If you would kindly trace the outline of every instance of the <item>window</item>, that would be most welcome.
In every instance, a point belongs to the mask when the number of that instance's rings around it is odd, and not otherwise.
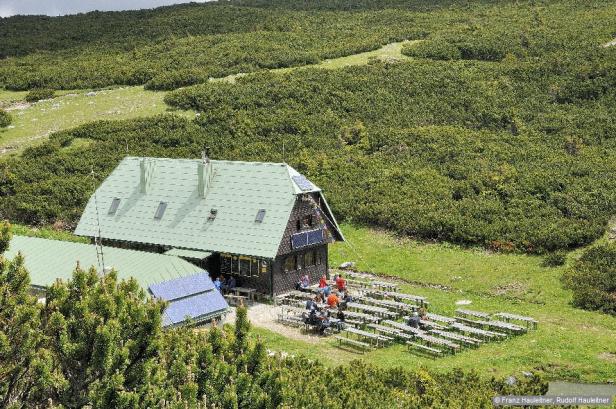
[[[296,230],[299,231],[300,231],[302,227],[301,221],[299,218],[296,222]]]
[[[262,223],[265,215],[266,210],[264,209],[259,209],[256,216],[255,221],[255,222],[260,223]]]
[[[303,254],[297,254],[296,257],[296,270],[300,270],[302,269],[304,265],[303,261]]]
[[[321,251],[315,250],[315,259],[316,265],[320,265],[323,264],[323,255]]]
[[[306,267],[313,266],[315,263],[315,252],[311,251],[310,251],[306,253],[304,257],[304,263]]]
[[[239,263],[239,271],[241,276],[250,276],[250,267],[251,263],[250,259],[246,258],[240,258]]]
[[[114,198],[112,201],[111,205],[108,212],[108,215],[115,215],[119,206],[120,202],[120,198]]]
[[[234,273],[238,273],[239,271],[239,259],[237,256],[233,256],[232,258],[231,267],[231,272]]]
[[[293,256],[289,256],[285,259],[284,264],[284,271],[287,272],[291,271],[295,269],[295,259]]]
[[[165,202],[160,202],[156,211],[154,218],[158,220],[162,219],[163,216],[167,206],[167,203]]]
[[[313,223],[313,216],[311,215],[306,215],[308,216],[304,216],[302,220],[302,227],[307,228],[312,227]]]
[[[217,209],[212,208],[210,211],[209,215],[207,220],[210,221],[214,221],[217,215]]]

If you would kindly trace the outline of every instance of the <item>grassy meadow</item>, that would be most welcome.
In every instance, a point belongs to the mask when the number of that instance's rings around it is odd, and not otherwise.
[[[19,103],[24,99],[26,92],[0,90],[0,107],[7,107],[13,118],[13,123],[8,128],[0,129],[0,153],[5,147],[9,153],[15,150],[19,151],[28,146],[47,138],[51,133],[74,127],[90,122],[100,120],[119,120],[150,116],[166,112],[169,108],[163,101],[165,94],[161,92],[147,91],[141,86],[106,89],[95,91],[95,96],[87,96],[88,90],[59,91],[55,98],[30,104]],[[187,111],[178,111],[183,115],[194,118],[194,113]]]

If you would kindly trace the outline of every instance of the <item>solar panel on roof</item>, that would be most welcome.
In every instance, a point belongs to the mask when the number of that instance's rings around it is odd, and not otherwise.
[[[115,215],[120,203],[120,199],[118,198],[114,198],[112,201],[110,208],[109,207],[108,215]]]
[[[322,242],[324,238],[323,229],[316,229],[309,231],[296,233],[291,236],[291,240],[292,248],[294,249],[310,245],[317,244]]]
[[[307,242],[308,238],[307,233],[303,232],[299,233],[296,233],[291,236],[291,240],[292,248],[294,249],[306,246],[309,243]]]
[[[293,180],[299,188],[303,191],[309,191],[314,189],[314,187],[312,183],[303,175],[299,174],[292,177]]]
[[[307,232],[307,241],[308,245],[310,245],[320,243],[323,241],[323,237],[324,237],[322,229],[319,229]]]
[[[154,218],[157,219],[162,219],[163,216],[167,206],[167,203],[165,202],[160,202],[156,211]]]
[[[255,221],[256,222],[260,223],[263,222],[263,221],[266,211],[265,209],[259,209],[256,216]]]
[[[153,296],[160,298],[166,301],[171,301],[186,297],[214,289],[214,284],[206,271],[201,273],[161,282],[150,286],[149,289]]]
[[[203,293],[171,302],[163,314],[163,325],[166,326],[180,324],[188,318],[198,320],[204,317],[220,314],[228,308],[228,304],[218,290],[212,290]]]

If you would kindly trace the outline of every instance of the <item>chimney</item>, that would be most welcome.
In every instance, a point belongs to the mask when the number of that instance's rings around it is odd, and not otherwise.
[[[140,161],[140,192],[142,193],[146,193],[146,167],[145,160],[143,157]]]
[[[202,161],[198,165],[198,193],[200,198],[205,198],[208,189],[211,183],[212,177],[213,175],[211,162],[209,158],[209,147],[205,147],[202,153]]]
[[[154,170],[154,165],[155,165],[154,161],[150,160],[146,158],[141,158],[140,163],[140,192],[144,194],[148,191],[151,183]]]

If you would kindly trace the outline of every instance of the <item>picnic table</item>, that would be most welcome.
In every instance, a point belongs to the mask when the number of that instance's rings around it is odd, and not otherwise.
[[[427,313],[426,316],[431,320],[444,323],[446,324],[450,324],[454,322],[456,322],[456,318],[448,317],[433,313]]]
[[[251,301],[255,301],[255,299],[256,289],[252,288],[240,287],[235,287],[231,290],[235,295],[240,296],[245,294],[245,296]]]
[[[378,299],[366,296],[360,296],[355,298],[359,299],[358,300],[368,304],[374,305],[393,310],[399,313],[410,312],[414,311],[416,308],[416,306],[401,302],[392,300],[382,299]]]
[[[379,332],[395,338],[401,338],[407,340],[413,339],[413,336],[405,333],[397,329],[392,327],[375,324],[368,324],[367,326],[372,329]]]
[[[478,318],[486,320],[490,320],[490,314],[483,312],[465,309],[456,309],[455,312],[458,315],[464,317],[469,317]]]
[[[524,322],[529,329],[536,329],[537,327],[538,321],[533,318],[519,315],[515,314],[501,312],[493,315],[507,322],[512,321],[519,321]]]
[[[355,319],[360,321],[364,323],[374,323],[379,321],[379,318],[369,314],[353,311],[343,311],[343,315],[344,314],[346,318]]]
[[[352,302],[347,303],[347,307],[351,309],[359,310],[363,312],[368,312],[378,316],[387,317],[392,317],[396,315],[396,314],[385,308],[369,305]]]
[[[415,295],[396,292],[384,292],[384,297],[389,298],[394,298],[394,300],[399,301],[399,300],[410,301],[418,304],[421,306],[425,306],[429,304],[425,297]]]
[[[362,330],[351,327],[347,327],[343,330],[347,335],[352,334],[356,335],[364,340],[370,343],[375,343],[377,347],[386,345],[394,340],[392,338],[387,336],[376,334]]]
[[[456,322],[451,324],[451,328],[453,328],[464,333],[474,334],[488,339],[494,339],[499,338],[506,337],[506,334],[491,331],[473,327]]]
[[[432,345],[443,346],[449,348],[453,352],[459,351],[461,349],[460,345],[443,338],[439,338],[425,334],[417,334],[416,337],[427,343]]]
[[[385,291],[389,291],[393,292],[397,291],[398,287],[398,285],[393,283],[382,281],[372,281],[371,283],[372,287],[375,287]]]
[[[405,324],[390,320],[384,320],[383,323],[407,333],[412,333],[410,334],[416,335],[425,334],[425,331],[421,330],[422,329],[415,328]]]
[[[499,321],[489,321],[475,320],[464,318],[458,317],[458,321],[474,327],[481,327],[491,329],[503,330],[510,333],[519,334],[526,332],[526,328],[520,326],[515,324]]]
[[[481,340],[463,335],[456,333],[449,332],[440,330],[430,330],[429,332],[437,335],[443,338],[449,339],[455,341],[457,341],[470,346],[477,346],[483,342]]]
[[[444,326],[435,322],[428,320],[420,319],[419,323],[421,327],[431,328],[432,329],[445,330],[447,326]],[[407,323],[410,318],[411,317],[405,316],[404,315],[403,320]]]

